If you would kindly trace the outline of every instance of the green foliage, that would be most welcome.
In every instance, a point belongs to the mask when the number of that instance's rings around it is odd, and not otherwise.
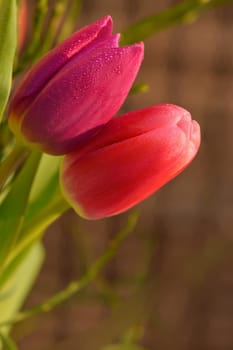
[[[128,219],[126,226],[121,229],[115,237],[109,244],[106,250],[102,256],[93,263],[84,275],[79,279],[70,283],[65,289],[59,292],[46,301],[24,312],[16,314],[14,318],[10,319],[6,319],[1,323],[0,321],[0,327],[1,329],[9,325],[22,321],[26,320],[32,317],[42,313],[46,313],[51,311],[58,306],[68,300],[94,280],[100,272],[106,265],[116,254],[120,245],[128,236],[134,229],[137,222],[138,216],[135,212]]]
[[[142,327],[138,325],[134,325],[134,326],[129,328],[129,329],[123,337],[119,344],[114,344],[106,346],[101,350],[147,350],[139,345],[138,344],[143,334],[142,334],[143,329]]]
[[[25,213],[27,206],[30,193],[32,185],[40,158],[40,153],[32,153],[22,170],[17,177],[10,191],[0,206],[0,210],[1,214],[0,219],[1,244],[0,249],[0,271],[2,272],[4,268],[5,261],[10,251],[13,247],[18,237],[18,235],[22,226]]]
[[[43,218],[46,213],[53,204],[55,202],[60,199],[60,200],[64,201],[61,196],[59,182],[59,170],[60,160],[58,157],[54,157],[46,155],[43,155],[41,162],[36,175],[35,180],[33,184],[31,193],[25,218],[24,226],[18,240],[22,239],[25,234],[26,227],[30,226],[31,231],[42,231],[48,226],[43,222]],[[40,218],[41,219],[37,219],[37,225],[35,222],[39,214]],[[46,216],[46,220],[49,220],[48,216]]]
[[[0,68],[0,120],[1,120],[8,98],[10,91],[12,80],[12,74],[14,58],[16,47],[16,36],[17,32],[16,27],[16,0],[0,0]]]
[[[145,83],[137,83],[139,84],[134,84],[130,91],[130,94],[144,93],[148,92],[149,88],[149,85]]]
[[[19,310],[23,303],[31,288],[40,269],[43,262],[44,256],[44,252],[43,248],[41,244],[36,244],[31,248],[20,262],[18,260],[14,272],[8,282],[1,291],[0,296],[0,322],[2,322],[13,317],[15,313]],[[1,332],[5,334],[9,331],[9,326],[7,325],[1,328]]]
[[[29,247],[27,247],[17,254],[8,262],[0,276],[0,302],[5,296],[5,292],[2,291],[5,290],[5,286],[9,283],[8,282],[12,277],[15,273],[15,272],[18,268],[24,259],[25,259],[29,252],[31,248],[31,244]]]
[[[33,22],[32,37],[29,44],[19,62],[18,63],[14,73],[16,74],[21,72],[28,66],[35,62],[61,41],[68,37],[74,29],[76,25],[78,16],[82,6],[82,0],[73,0],[69,1],[65,0],[57,0],[53,2],[50,16],[48,10],[49,4],[49,0],[38,0],[34,14]],[[46,25],[46,34],[43,32]]]
[[[17,350],[17,347],[15,343],[12,338],[7,335],[4,335],[0,334],[0,342],[1,340],[0,346],[2,342],[2,350]]]
[[[134,24],[128,28],[122,33],[121,42],[123,44],[130,44],[139,41],[143,40],[161,31],[171,27],[178,24],[189,23],[193,22],[203,12],[215,7],[230,3],[233,3],[233,0],[185,0],[178,4],[158,13],[148,16]]]
[[[29,200],[25,214],[24,222],[18,235],[16,244],[8,259],[8,263],[14,259],[32,244],[36,241],[41,238],[46,228],[60,216],[63,212],[69,208],[69,206],[63,197],[60,191],[59,178],[59,172],[60,158],[46,155],[43,155],[35,178],[32,187]]]

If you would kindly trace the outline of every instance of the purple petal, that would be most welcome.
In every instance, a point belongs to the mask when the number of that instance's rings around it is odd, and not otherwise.
[[[18,88],[9,110],[13,110],[17,109],[17,114],[21,114],[24,109],[28,107],[35,97],[44,87],[49,81],[70,59],[88,46],[92,47],[101,41],[111,36],[113,23],[111,16],[107,16],[87,26],[76,32],[62,43],[53,49],[38,62],[29,72],[25,77],[19,88]]]
[[[28,140],[37,143],[42,144],[45,150],[51,150],[55,144],[64,143],[69,140],[73,139],[63,152],[68,152],[74,148],[74,144],[78,144],[79,140],[78,136],[102,125],[109,121],[118,110],[124,101],[135,78],[140,66],[143,56],[143,44],[136,44],[131,46],[118,48],[107,48],[99,50],[92,50],[80,59],[79,55],[74,57],[46,86],[28,110],[23,120],[22,127],[22,132]]]

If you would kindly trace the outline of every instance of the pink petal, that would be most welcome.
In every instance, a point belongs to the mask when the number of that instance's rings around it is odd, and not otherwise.
[[[97,44],[100,41],[107,38],[111,35],[113,25],[111,16],[106,16],[92,24],[85,27],[77,31],[71,36],[44,56],[26,75],[23,81],[17,90],[9,110],[15,110],[16,108],[19,116],[21,111],[28,107],[31,102],[49,81],[70,59],[88,46]]]
[[[143,44],[136,44],[128,47],[114,48],[108,47],[100,51],[91,52],[87,57],[80,61],[79,57],[75,58],[60,71],[46,86],[35,101],[30,107],[23,120],[21,130],[28,140],[37,143],[42,144],[44,150],[54,153],[53,149],[58,153],[62,150],[63,153],[70,151],[80,142],[79,135],[83,141],[83,134],[84,134],[101,126],[110,120],[120,107],[124,101],[127,95],[139,69],[143,55]]]

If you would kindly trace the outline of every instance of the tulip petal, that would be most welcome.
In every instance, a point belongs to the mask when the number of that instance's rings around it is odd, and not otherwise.
[[[100,41],[105,39],[111,35],[113,25],[111,16],[107,16],[87,26],[76,32],[62,43],[47,54],[33,67],[25,77],[15,95],[10,107],[10,110],[17,111],[15,114],[14,112],[15,118],[22,116],[22,111],[28,107],[35,97],[44,87],[48,82],[73,56],[78,54],[82,50],[86,48],[90,45],[95,45]]]
[[[77,151],[65,156],[62,167],[61,180],[62,189],[65,197],[71,205],[81,216],[91,219],[96,219],[118,214],[130,208],[150,195],[181,172],[191,161],[196,154],[200,143],[200,131],[199,126],[196,122],[192,121],[189,113],[180,108],[181,115],[169,118],[164,111],[165,118],[158,117],[157,122],[150,120],[139,121],[143,113],[134,112],[111,121],[105,129],[112,127],[113,137],[110,141],[110,133],[105,130],[101,131],[92,141],[96,145],[84,153]],[[108,143],[97,146],[97,138],[101,144],[103,134],[109,137]],[[162,111],[171,109],[172,105],[159,106]],[[121,127],[124,123],[127,127],[127,121],[130,132],[126,138],[127,131]],[[135,116],[135,124],[131,125],[131,115]],[[132,128],[138,134],[133,137]],[[124,139],[120,137],[120,130],[124,135]],[[176,112],[180,107],[173,106]]]
[[[189,122],[191,119],[190,113],[186,110],[179,106],[171,104],[156,104],[158,105],[151,106],[141,110],[132,111],[113,119],[102,128],[98,136],[93,138],[86,144],[75,151],[76,158],[83,156],[86,153],[125,140],[159,128],[163,128],[167,126],[175,125],[180,122],[184,116]]]
[[[80,61],[79,57],[75,58],[61,70],[57,76],[50,81],[30,107],[22,122],[21,130],[28,140],[35,143],[41,144],[45,151],[56,154],[69,152],[81,142],[85,139],[85,133],[96,132],[97,128],[109,121],[118,110],[124,101],[135,78],[140,66],[143,56],[143,44],[136,44],[128,47],[112,48],[107,47],[103,50],[93,50],[87,56]]]

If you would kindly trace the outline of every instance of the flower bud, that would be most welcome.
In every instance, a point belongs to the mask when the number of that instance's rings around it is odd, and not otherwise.
[[[119,34],[112,35],[112,20],[109,15],[100,20],[80,30],[51,51],[31,69],[15,92],[9,108],[9,124],[14,133],[22,140],[50,154],[64,154],[73,150],[98,132],[102,126],[108,122],[118,110],[124,101],[136,76],[143,58],[143,43],[128,46],[118,47]]]
[[[192,161],[198,150],[200,142],[200,129],[198,123],[192,120],[190,113],[178,106],[167,104],[161,104],[144,109],[128,113],[110,121],[88,144],[65,156],[61,171],[61,184],[64,196],[73,208],[83,217],[90,219],[98,219],[118,214],[125,211],[146,198],[181,172]]]

